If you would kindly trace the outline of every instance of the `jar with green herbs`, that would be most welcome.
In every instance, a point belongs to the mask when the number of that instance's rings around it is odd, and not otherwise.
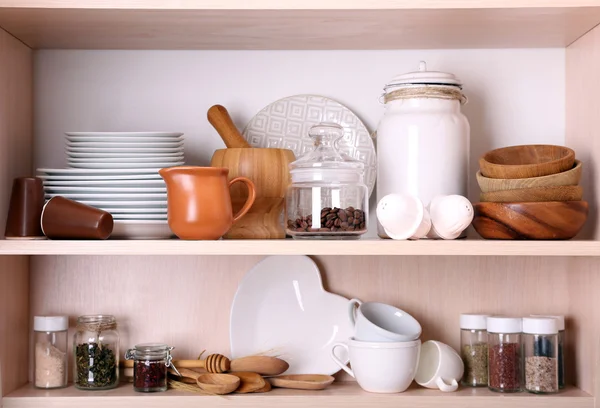
[[[74,384],[76,388],[84,390],[102,390],[114,388],[119,384],[119,336],[115,317],[110,315],[88,315],[78,317],[73,346],[74,354]]]
[[[479,314],[460,314],[461,343],[461,356],[463,360],[465,368],[462,380],[462,384],[466,386],[477,387],[488,387],[488,348],[486,319],[489,315]]]

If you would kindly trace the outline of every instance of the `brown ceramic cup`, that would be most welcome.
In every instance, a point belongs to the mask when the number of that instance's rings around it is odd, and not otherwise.
[[[114,224],[112,215],[105,211],[59,196],[55,196],[48,201],[44,206],[41,218],[41,226],[42,230],[47,237],[51,239],[107,239],[112,233]]]
[[[42,211],[44,204],[44,194],[43,181],[35,177],[20,177],[14,179],[6,224],[5,235],[5,239],[38,239],[45,238],[40,226],[40,220]]]

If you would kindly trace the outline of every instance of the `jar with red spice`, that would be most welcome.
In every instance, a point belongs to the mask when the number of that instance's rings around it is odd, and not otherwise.
[[[522,391],[522,383],[523,379],[522,370],[522,359],[523,355],[521,342],[522,322],[521,318],[495,316],[487,318],[488,346],[488,386],[491,391],[510,393]]]
[[[133,382],[134,390],[138,392],[162,392],[167,390],[167,375],[168,369],[172,364],[171,350],[174,348],[164,344],[156,343],[137,344],[133,349],[129,349],[125,356],[126,360],[134,360],[133,373]]]

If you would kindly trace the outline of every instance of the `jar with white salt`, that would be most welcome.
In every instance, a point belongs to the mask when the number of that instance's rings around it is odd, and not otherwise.
[[[34,316],[34,337],[33,342],[34,352],[34,387],[46,389],[66,387],[68,378],[67,364],[68,362],[67,352],[68,334],[68,316]]]

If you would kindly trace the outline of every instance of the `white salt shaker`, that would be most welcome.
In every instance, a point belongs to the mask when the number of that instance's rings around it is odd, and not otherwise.
[[[470,127],[467,119],[461,112],[461,105],[467,100],[462,92],[462,83],[454,74],[439,72],[427,71],[425,62],[420,62],[419,71],[396,76],[384,87],[385,113],[379,124],[377,132],[378,173],[377,178],[377,201],[389,194],[406,194],[418,197],[427,207],[434,197],[441,195],[458,195],[467,196]],[[383,228],[378,224],[378,232],[381,237],[388,238]]]
[[[68,327],[68,316],[34,316],[34,337],[33,341],[34,369],[34,386],[42,389],[61,388],[67,386],[68,372],[67,367],[68,359],[67,355]]]

